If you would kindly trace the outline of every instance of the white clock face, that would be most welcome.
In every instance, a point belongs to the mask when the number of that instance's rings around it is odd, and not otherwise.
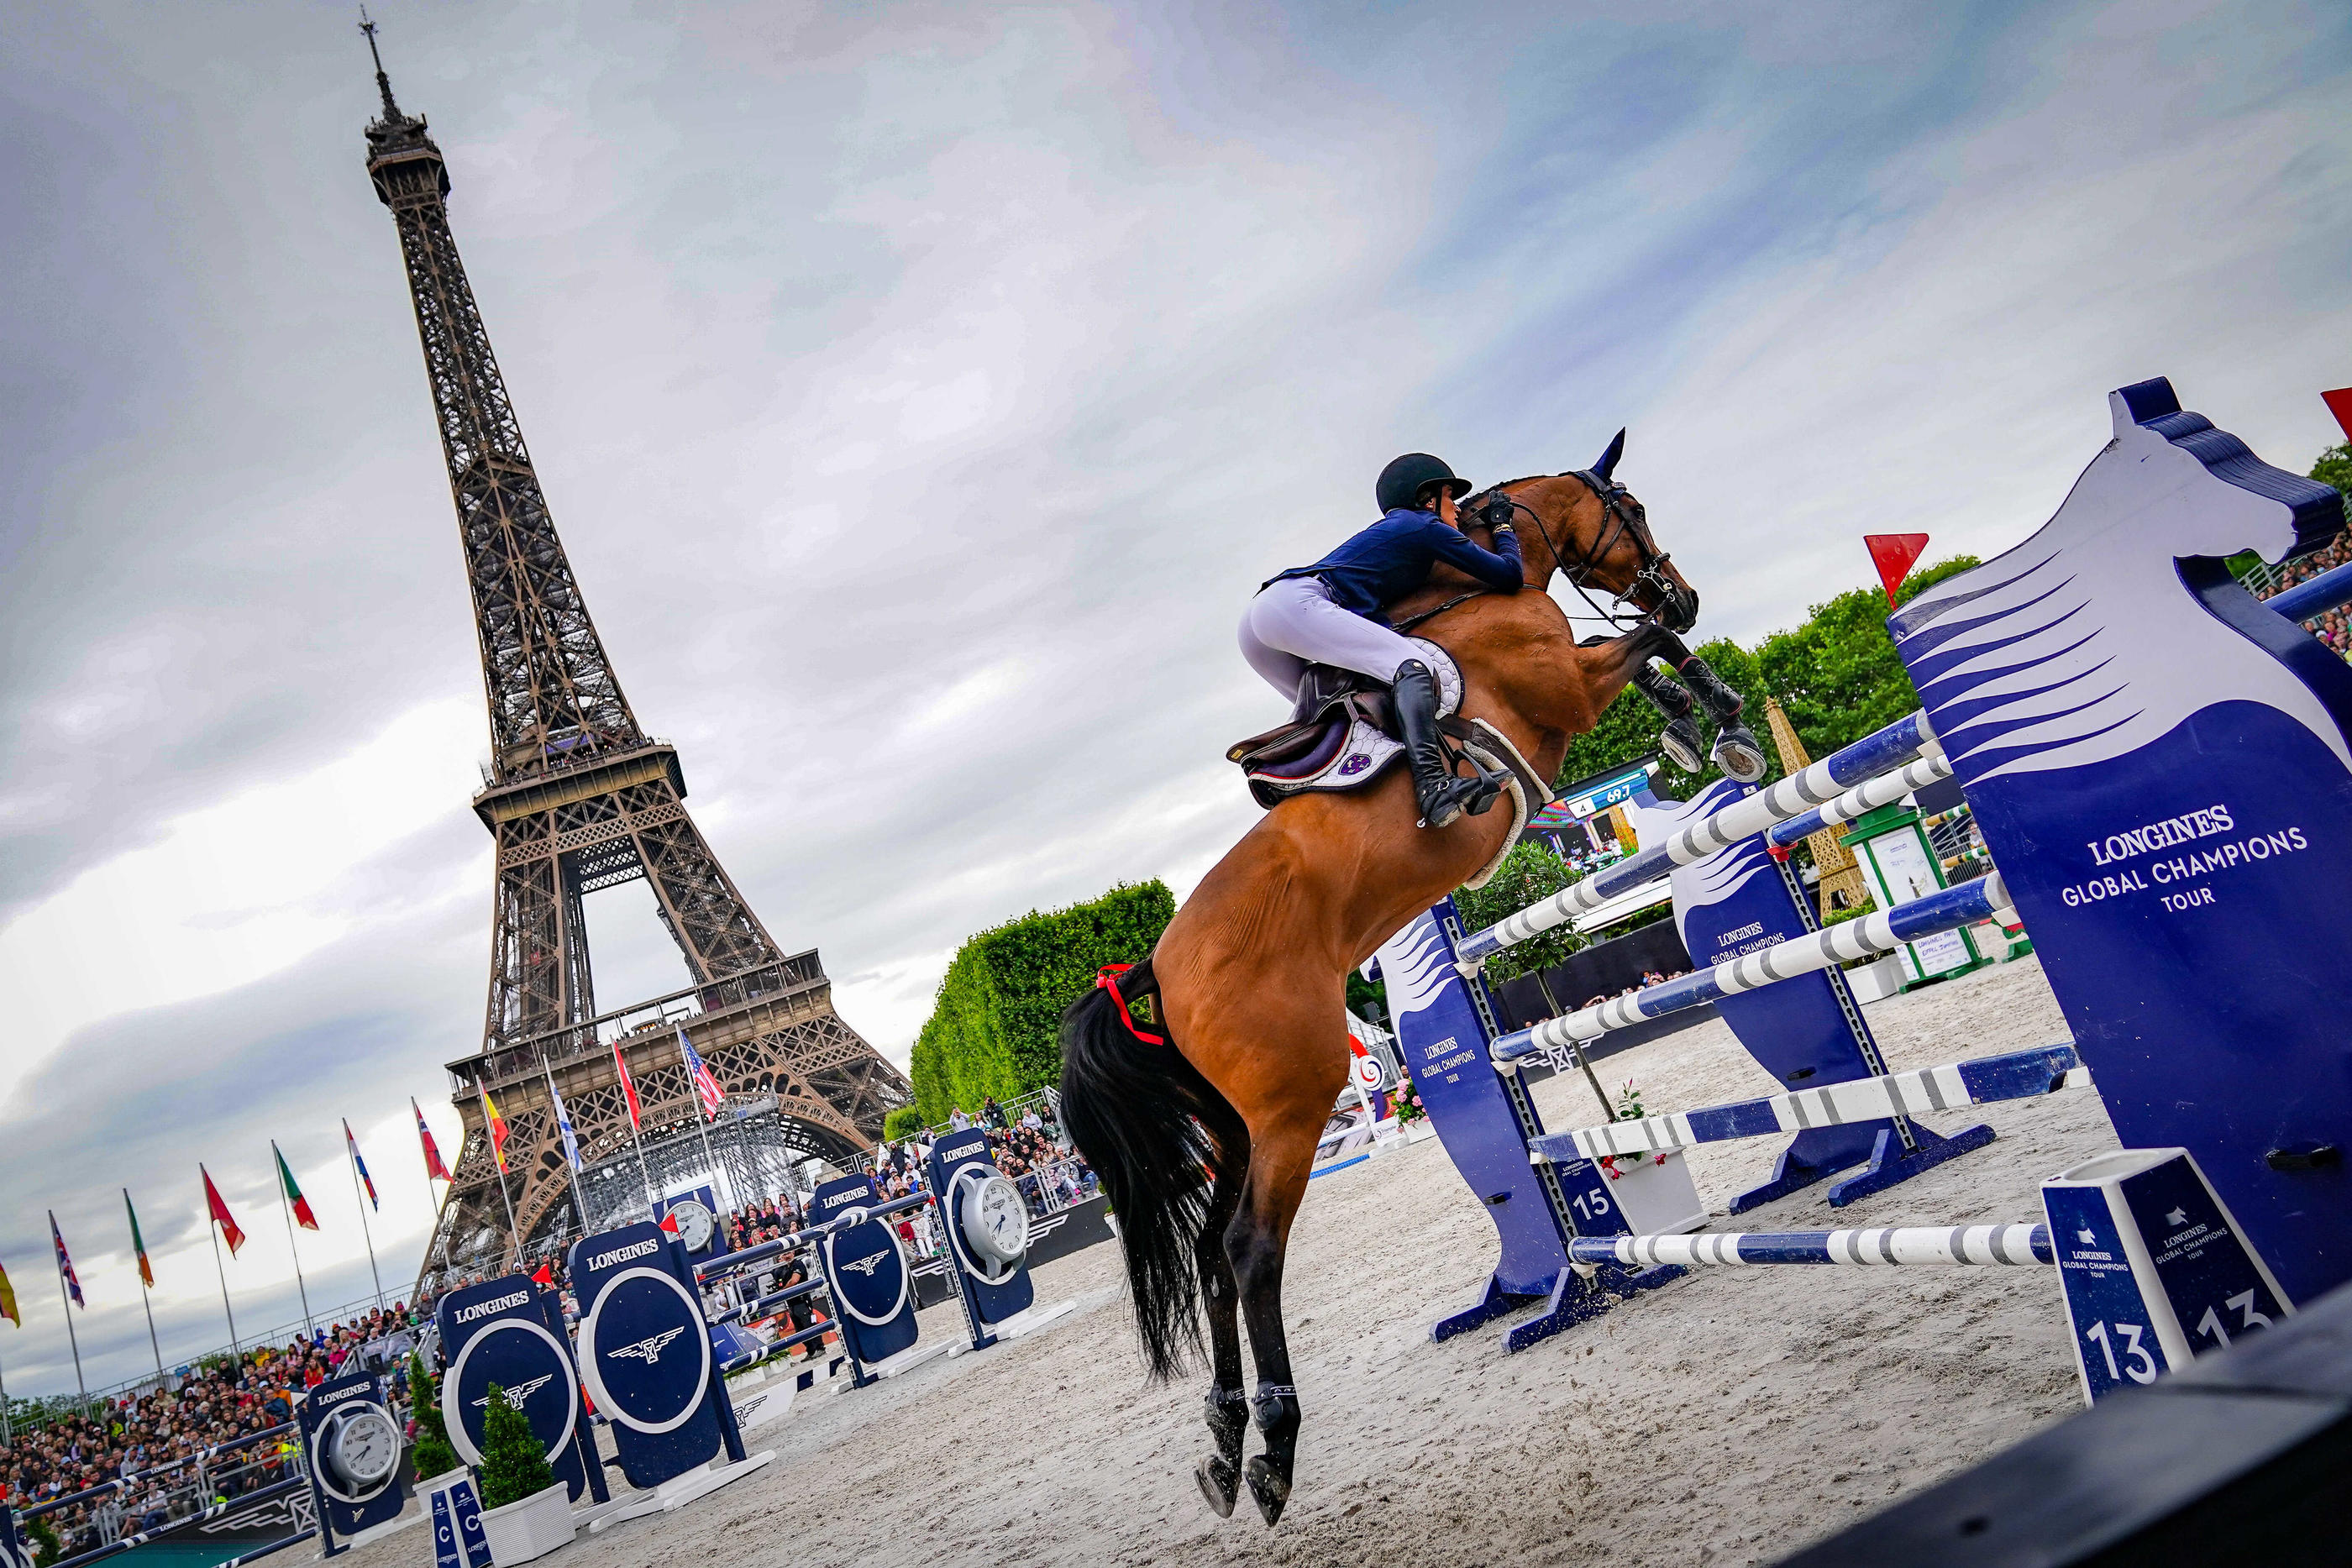
[[[360,1406],[338,1414],[326,1448],[330,1462],[354,1490],[367,1490],[377,1486],[390,1477],[399,1462],[401,1441],[399,1432],[386,1414],[375,1406]]]
[[[1016,1185],[1003,1175],[992,1172],[984,1177],[972,1182],[961,1211],[966,1236],[974,1251],[995,1263],[1010,1263],[1026,1255],[1030,1224],[1026,1206]]]
[[[689,1252],[702,1251],[709,1243],[714,1228],[714,1220],[710,1210],[698,1201],[689,1199],[674,1204],[669,1212],[677,1219],[680,1239]]]

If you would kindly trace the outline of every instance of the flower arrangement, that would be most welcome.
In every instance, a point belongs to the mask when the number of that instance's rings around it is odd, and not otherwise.
[[[1619,1121],[1640,1121],[1645,1114],[1642,1102],[1642,1091],[1634,1081],[1629,1078],[1619,1091],[1614,1105],[1613,1119]],[[1608,1177],[1614,1179],[1645,1164],[1664,1164],[1667,1156],[1664,1152],[1645,1155],[1602,1156],[1598,1162]]]
[[[1391,1106],[1400,1126],[1425,1118],[1426,1113],[1410,1075],[1401,1075],[1399,1084],[1390,1094]]]

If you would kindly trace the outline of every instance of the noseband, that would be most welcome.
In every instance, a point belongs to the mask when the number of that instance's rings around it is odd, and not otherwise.
[[[1535,524],[1559,570],[1600,620],[1622,627],[1655,613],[1678,598],[1677,589],[1666,574],[1671,554],[1659,549],[1624,486],[1586,471],[1573,471],[1562,476],[1577,478],[1601,502],[1611,523],[1572,564],[1554,539],[1544,518],[1531,507],[1498,486],[1480,510],[1480,519],[1490,527],[1507,521],[1515,512],[1524,512]],[[1588,580],[1622,536],[1631,538],[1641,557],[1642,568],[1622,590],[1615,591],[1606,609],[1594,598]],[[1646,589],[1655,602],[1653,609],[1643,610],[1635,597]],[[1630,604],[1640,613],[1629,618],[1621,607]]]

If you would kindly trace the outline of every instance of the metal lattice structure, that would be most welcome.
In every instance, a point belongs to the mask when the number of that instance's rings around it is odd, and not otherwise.
[[[378,58],[383,115],[366,127],[367,170],[398,234],[459,527],[481,655],[492,747],[474,809],[497,842],[490,978],[481,1051],[448,1065],[466,1134],[425,1270],[497,1269],[508,1255],[509,1200],[520,1246],[579,1226],[547,1083],[559,1085],[588,1163],[628,1150],[633,1136],[613,1057],[618,1048],[638,1089],[648,1145],[691,1129],[697,1108],[677,1044],[681,1030],[739,1104],[772,1098],[781,1143],[841,1163],[878,1141],[884,1114],[911,1099],[905,1078],[835,1014],[817,953],[786,954],[754,915],[690,819],[677,752],[639,727],[599,636],[549,511],[448,225],[446,165],[423,119],[401,111]],[[597,1012],[583,903],[585,894],[638,878],[647,882],[692,982],[685,990],[617,1012]],[[489,1145],[481,1098],[487,1087],[509,1125],[508,1174],[501,1178]]]

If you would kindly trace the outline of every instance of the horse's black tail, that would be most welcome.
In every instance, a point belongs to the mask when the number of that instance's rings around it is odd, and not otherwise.
[[[1138,1030],[1118,991],[1098,987],[1065,1010],[1061,1026],[1063,1115],[1071,1137],[1103,1185],[1121,1239],[1138,1331],[1153,1380],[1167,1381],[1200,1353],[1198,1250],[1210,1206],[1216,1150],[1245,1146],[1246,1129],[1230,1103],[1178,1051],[1163,1027]],[[1124,977],[1129,995],[1140,994],[1150,984],[1148,963]]]

